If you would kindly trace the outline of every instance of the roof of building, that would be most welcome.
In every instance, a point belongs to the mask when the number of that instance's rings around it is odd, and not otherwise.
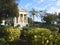
[[[26,12],[28,11],[22,8],[21,9],[20,7],[19,12]]]

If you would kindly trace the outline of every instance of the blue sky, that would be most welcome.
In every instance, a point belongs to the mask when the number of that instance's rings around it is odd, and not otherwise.
[[[18,3],[18,8],[23,8],[27,10],[31,10],[33,8],[37,10],[47,10],[47,12],[52,13],[56,12],[60,12],[60,0],[20,0]]]
[[[39,11],[40,10],[45,10],[49,13],[53,13],[58,12],[59,14],[60,10],[60,0],[19,0],[18,4],[18,8],[23,8],[27,10],[31,10],[33,7],[34,9]],[[38,20],[39,18],[37,20],[37,18],[34,20],[40,21],[42,20]]]

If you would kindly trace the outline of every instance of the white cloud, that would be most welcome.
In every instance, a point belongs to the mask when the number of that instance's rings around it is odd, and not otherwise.
[[[39,6],[40,7],[35,6],[34,8],[37,10],[47,10],[50,5],[51,7],[51,4],[48,4],[43,7]]]
[[[40,2],[44,2],[44,0],[37,0]]]
[[[44,8],[38,7],[34,7],[35,10],[39,11],[40,10],[44,10]]]
[[[57,6],[60,6],[60,0],[57,0],[56,3]]]
[[[34,2],[39,4],[45,1],[46,0],[33,0]]]
[[[48,0],[51,1],[58,1],[56,0]]]
[[[59,13],[60,12],[60,8],[54,7],[52,7],[48,9],[47,12],[50,13],[55,13],[55,12]]]
[[[42,3],[46,0],[37,0],[38,4]]]

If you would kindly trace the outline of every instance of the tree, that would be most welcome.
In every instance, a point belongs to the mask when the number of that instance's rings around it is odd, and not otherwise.
[[[39,16],[41,20],[42,21],[43,21],[43,17],[46,15],[46,10],[40,10],[39,12]]]
[[[37,13],[38,12],[34,10],[36,9],[32,9],[30,12],[31,15],[29,16],[32,16],[33,20],[32,27],[34,24],[34,17],[38,15],[36,15]]]
[[[0,19],[2,20],[3,19],[7,19],[5,18],[11,17],[18,16],[18,10],[16,0],[0,0]]]
[[[58,19],[57,23],[59,28],[59,34],[60,32],[60,24],[59,26],[60,22],[60,12],[58,15]]]
[[[58,15],[58,25],[60,22],[60,12]]]
[[[47,24],[51,24],[55,22],[57,18],[57,15],[55,14],[46,13],[46,14],[43,18],[44,22],[45,20]]]
[[[33,22],[34,20],[34,18],[37,12],[37,11],[34,10],[36,9],[32,9],[30,12],[32,17],[33,17]]]
[[[28,23],[31,24],[32,24],[33,20],[32,19],[28,17]]]

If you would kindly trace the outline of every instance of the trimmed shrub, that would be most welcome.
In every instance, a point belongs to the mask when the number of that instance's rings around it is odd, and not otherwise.
[[[50,31],[50,29],[42,28],[30,28],[27,30],[23,30],[24,32],[24,39],[29,42],[30,42],[31,45],[60,45],[59,41],[60,43],[60,34],[57,34]]]
[[[52,32],[58,33],[59,29],[57,26],[50,26],[47,28],[51,29]]]
[[[21,32],[18,28],[10,27],[2,27],[4,26],[0,27],[0,38],[5,38],[6,41],[11,42],[12,42],[19,39],[20,37]]]
[[[60,34],[58,34],[57,41],[57,45],[60,45]]]
[[[51,36],[51,31],[49,29],[43,28],[32,28],[28,30],[24,30],[24,34],[25,40],[29,41],[32,45],[42,45],[46,43],[48,43],[49,39],[48,41],[50,34]]]
[[[10,27],[8,27],[4,29],[5,36],[4,37],[7,41],[11,42],[19,39],[20,37],[21,32],[20,31],[18,28]]]

